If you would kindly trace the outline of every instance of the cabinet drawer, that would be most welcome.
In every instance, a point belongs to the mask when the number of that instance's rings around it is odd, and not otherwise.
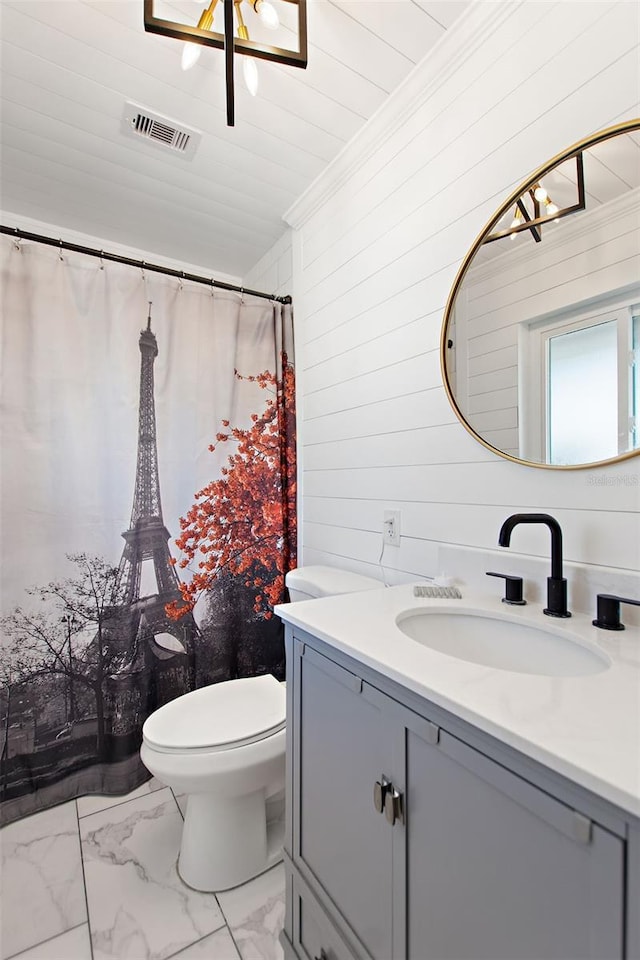
[[[299,878],[294,876],[293,881],[293,945],[300,960],[359,960],[346,943],[311,892]]]

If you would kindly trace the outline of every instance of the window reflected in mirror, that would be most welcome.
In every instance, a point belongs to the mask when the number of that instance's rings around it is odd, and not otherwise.
[[[620,430],[627,428],[628,412],[623,410],[623,424],[619,424],[618,369],[618,337],[616,319],[587,325],[571,331],[549,334],[546,343],[545,384],[546,388],[545,449],[547,462],[553,464],[588,462],[615,457],[618,452],[618,438]],[[628,439],[624,436],[624,450]]]

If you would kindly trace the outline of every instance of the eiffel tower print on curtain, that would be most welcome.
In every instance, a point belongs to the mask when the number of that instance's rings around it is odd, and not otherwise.
[[[167,544],[171,535],[164,522],[161,502],[158,461],[154,389],[154,363],[158,353],[156,336],[151,329],[151,303],[146,327],[140,332],[139,347],[141,355],[137,460],[132,512],[129,528],[122,534],[125,544],[119,566],[119,605],[113,610],[108,631],[112,654],[114,644],[119,645],[122,669],[117,676],[121,682],[136,675],[136,684],[146,687],[146,708],[150,710],[193,687],[195,679],[195,645],[198,629],[191,613],[174,622],[165,613],[165,605],[180,599],[179,579]],[[152,592],[143,592],[152,578],[154,582]]]

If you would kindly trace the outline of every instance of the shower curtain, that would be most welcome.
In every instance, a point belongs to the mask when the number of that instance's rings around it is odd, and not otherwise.
[[[153,709],[190,690],[226,679],[270,673],[284,678],[283,628],[271,609],[285,597],[284,575],[296,562],[295,420],[291,306],[179,280],[126,265],[2,237],[1,485],[0,819],[2,823],[86,793],[125,794],[149,778],[139,759],[142,723]]]

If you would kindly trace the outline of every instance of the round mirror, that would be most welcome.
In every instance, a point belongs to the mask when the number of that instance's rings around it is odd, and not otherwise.
[[[442,373],[449,398],[464,426],[486,447],[510,460],[547,468],[576,468],[611,462],[640,453],[640,119],[611,128],[575,144],[534,173],[504,203],[475,242],[460,269],[447,303],[441,342]]]

